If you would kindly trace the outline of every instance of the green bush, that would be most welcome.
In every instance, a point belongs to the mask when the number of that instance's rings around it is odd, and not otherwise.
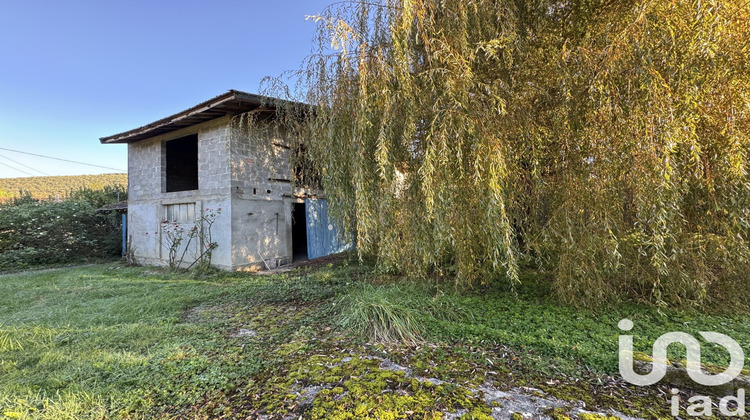
[[[89,202],[81,200],[58,202],[28,202],[0,207],[0,270],[18,269],[38,265],[71,262],[119,254],[121,244],[116,215],[98,212],[97,207]]]
[[[68,196],[69,200],[80,201],[85,201],[99,208],[108,204],[128,199],[127,198],[127,187],[119,184],[112,185],[106,185],[100,189],[82,188],[75,190],[71,190]]]

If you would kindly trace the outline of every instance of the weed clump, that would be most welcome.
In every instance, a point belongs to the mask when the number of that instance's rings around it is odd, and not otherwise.
[[[340,309],[337,322],[340,327],[356,332],[371,340],[381,342],[400,342],[412,344],[422,341],[420,333],[423,329],[416,312],[411,306],[406,291],[398,286],[376,286],[369,284],[359,284],[353,287],[335,303]]]

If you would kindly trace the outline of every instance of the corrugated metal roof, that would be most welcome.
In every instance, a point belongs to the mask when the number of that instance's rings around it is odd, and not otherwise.
[[[135,129],[109,136],[100,138],[100,142],[104,144],[125,143],[131,143],[174,131],[227,115],[235,115],[254,110],[262,106],[268,106],[273,109],[273,103],[279,103],[279,99],[249,93],[236,90],[231,90],[223,94],[215,97],[186,110]]]

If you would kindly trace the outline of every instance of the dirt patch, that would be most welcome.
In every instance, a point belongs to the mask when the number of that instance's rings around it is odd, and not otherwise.
[[[182,321],[188,323],[209,323],[227,319],[242,309],[239,306],[233,303],[227,303],[227,304],[204,306],[199,306],[188,309],[182,314]]]
[[[331,255],[310,260],[304,260],[296,261],[292,263],[275,269],[256,272],[259,275],[271,275],[293,271],[299,269],[299,270],[310,271],[324,267],[330,264],[335,267],[341,264],[351,256],[351,252],[345,252]]]

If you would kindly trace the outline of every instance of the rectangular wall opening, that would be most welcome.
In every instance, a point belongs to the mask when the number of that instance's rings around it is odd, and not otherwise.
[[[292,203],[292,235],[293,257],[293,261],[308,260],[307,245],[307,237],[306,220],[305,203]]]
[[[195,203],[185,203],[179,204],[165,205],[165,218],[164,220],[170,223],[187,224],[192,224],[196,221],[195,210]]]
[[[198,189],[198,135],[191,135],[166,142],[165,148],[166,160],[166,192],[188,191]]]

